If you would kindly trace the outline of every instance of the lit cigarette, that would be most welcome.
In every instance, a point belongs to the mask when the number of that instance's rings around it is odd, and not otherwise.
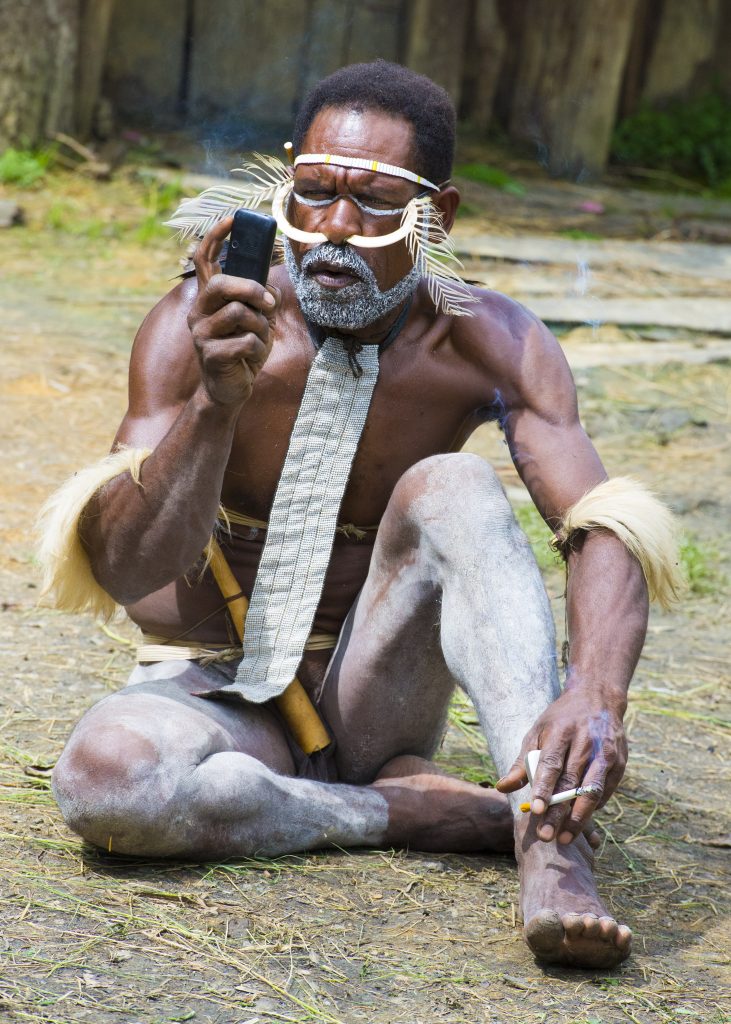
[[[548,800],[547,805],[550,806],[570,801],[578,797],[587,795],[592,796],[598,795],[600,791],[598,786],[590,785],[575,788],[555,794]],[[531,804],[528,802],[520,804],[520,810],[528,813],[531,809]]]
[[[581,796],[597,796],[601,791],[598,786],[590,784],[555,794],[548,800],[547,805],[550,806],[570,801]],[[532,750],[526,756],[525,761],[526,773],[530,784],[532,787],[540,756],[540,750]],[[526,802],[519,805],[522,812],[528,812],[532,809],[530,802]]]

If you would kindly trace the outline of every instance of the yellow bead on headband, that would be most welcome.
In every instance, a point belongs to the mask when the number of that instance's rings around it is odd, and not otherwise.
[[[294,163],[295,168],[300,165],[311,164],[327,164],[364,170],[402,178],[439,192],[439,186],[420,176],[404,168],[374,160],[329,154],[301,154],[295,158]]]

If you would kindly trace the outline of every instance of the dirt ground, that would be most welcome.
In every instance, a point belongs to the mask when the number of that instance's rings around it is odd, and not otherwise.
[[[303,1022],[587,1024],[731,1021],[729,897],[729,574],[731,506],[729,405],[730,363],[708,341],[680,334],[663,337],[662,359],[640,332],[620,332],[611,326],[574,329],[562,339],[576,370],[584,421],[612,473],[636,473],[663,494],[681,517],[689,591],[681,607],[668,614],[653,612],[648,639],[633,685],[628,718],[632,760],[620,789],[598,818],[605,839],[597,865],[601,891],[612,910],[635,929],[635,954],[615,973],[543,969],[535,964],[516,927],[517,886],[514,862],[506,857],[339,850],[279,859],[194,865],[122,860],[90,849],[65,828],[48,789],[48,774],[73,724],[87,706],[122,684],[133,662],[134,630],[122,621],[109,628],[40,607],[31,527],[41,501],[66,475],[104,454],[125,406],[125,365],[136,326],[176,272],[177,246],[153,227],[165,199],[154,184],[121,174],[110,184],[91,184],[69,173],[21,196],[28,224],[0,232],[2,335],[2,435],[0,592],[3,693],[0,699],[0,837],[3,860],[0,887],[0,1022],[116,1024]],[[542,561],[562,640],[562,574],[545,550],[545,532],[527,504],[499,432],[479,430],[468,446],[495,463]],[[458,701],[440,760],[469,779],[489,778],[492,771],[468,704]]]

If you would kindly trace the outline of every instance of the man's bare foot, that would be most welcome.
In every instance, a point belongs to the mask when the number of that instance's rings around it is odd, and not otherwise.
[[[604,969],[614,967],[629,956],[632,933],[626,925],[620,925],[607,912],[598,895],[593,873],[593,855],[584,838],[580,836],[570,845],[543,842],[535,835],[535,821],[518,822],[516,828],[516,851],[521,881],[521,903],[526,941],[539,961],[578,967]]]
[[[449,776],[431,762],[415,756],[405,755],[387,763],[372,784],[389,803],[389,824],[385,844],[433,852],[513,852],[513,819],[507,799],[498,792]]]

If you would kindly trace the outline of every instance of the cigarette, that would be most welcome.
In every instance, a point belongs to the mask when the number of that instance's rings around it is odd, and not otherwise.
[[[578,797],[587,795],[592,796],[596,796],[600,791],[597,786],[591,784],[560,792],[554,795],[548,800],[547,805],[550,806],[570,801]],[[532,809],[530,802],[520,804],[520,810],[523,812],[528,812]]]

